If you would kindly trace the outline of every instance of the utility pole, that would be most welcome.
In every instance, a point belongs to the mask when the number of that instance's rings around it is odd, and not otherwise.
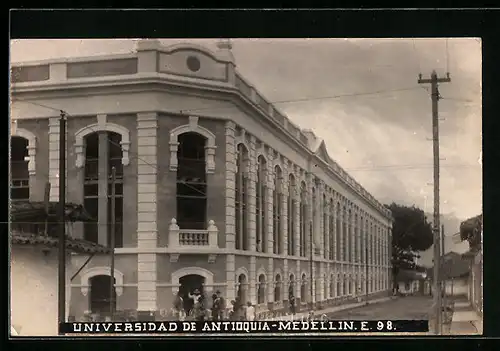
[[[66,243],[65,226],[66,218],[65,214],[66,192],[66,115],[64,111],[60,111],[60,124],[59,159],[59,198],[58,217],[59,221],[58,250],[59,259],[58,274],[58,322],[63,324],[66,320],[66,250]]]
[[[110,286],[110,311],[111,321],[114,321],[115,307],[115,246],[116,218],[115,208],[116,210],[116,168],[112,166],[111,175],[111,212],[110,235],[110,277],[111,281]]]
[[[441,267],[443,268],[441,274],[441,289],[443,296],[442,305],[443,307],[442,311],[443,315],[443,324],[446,314],[446,279],[447,275],[445,271],[444,272],[445,262],[445,236],[444,225],[441,225]],[[443,329],[441,325],[441,334]]]
[[[452,81],[451,80],[448,72],[446,78],[438,78],[437,73],[432,71],[430,79],[422,79],[422,75],[419,74],[418,84],[431,84],[432,116],[433,138],[434,177],[434,219],[433,223],[434,239],[434,292],[434,299],[436,311],[436,320],[435,331],[436,335],[440,335],[441,321],[441,295],[439,287],[440,245],[440,203],[439,194],[440,190],[439,183],[439,174],[440,167],[439,160],[439,130],[438,107],[438,102],[440,97],[439,93],[438,84]]]

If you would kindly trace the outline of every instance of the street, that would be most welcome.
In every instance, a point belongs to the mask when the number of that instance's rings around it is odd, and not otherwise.
[[[384,302],[355,308],[349,310],[334,312],[326,314],[328,318],[337,320],[341,319],[352,320],[393,320],[397,319],[416,320],[429,319],[428,314],[430,313],[433,302],[432,298],[425,296],[410,296],[406,297],[402,297]]]

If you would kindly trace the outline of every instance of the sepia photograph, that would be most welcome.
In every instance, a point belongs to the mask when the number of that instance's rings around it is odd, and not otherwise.
[[[480,38],[431,38],[159,39],[19,39],[10,41],[10,333],[12,337],[135,335],[237,334],[274,335],[479,335],[483,334],[482,167],[482,55]]]

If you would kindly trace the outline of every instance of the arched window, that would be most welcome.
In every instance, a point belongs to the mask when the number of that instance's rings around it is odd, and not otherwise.
[[[334,210],[335,212],[333,199],[330,200],[329,209],[329,239],[330,237],[329,246],[330,250],[329,251],[329,259],[333,261],[335,254],[334,250],[335,250],[336,241],[335,234],[335,229],[334,212]]]
[[[28,140],[22,137],[16,136],[11,136],[11,157],[10,161],[11,167],[11,186],[10,195],[12,201],[21,200],[29,200],[30,196],[29,183],[29,178],[28,161],[25,159],[28,155]]]
[[[98,275],[92,277],[89,281],[90,285],[89,308],[92,313],[98,313],[103,317],[109,315],[111,311],[111,306],[113,306],[113,310],[116,310],[116,289],[113,289],[113,293],[110,297],[110,287],[112,280],[111,276],[107,275]]]
[[[328,260],[328,253],[326,249],[327,247],[330,248],[328,240],[329,239],[328,220],[328,204],[327,199],[325,193],[323,196],[323,238],[324,258]]]
[[[295,278],[293,274],[290,274],[289,278],[288,293],[288,297],[290,301],[291,297],[295,297],[295,288],[294,290],[295,284]]]
[[[281,288],[282,282],[281,276],[280,274],[276,274],[275,278],[274,297],[274,302],[280,302],[283,300],[282,295],[282,286]]]
[[[248,155],[248,151],[242,143],[237,146],[236,165],[236,175],[235,180],[236,184],[235,191],[235,232],[236,236],[235,241],[235,248],[239,250],[248,250],[249,246],[248,235],[248,202],[248,164],[249,160]]]
[[[282,207],[282,172],[280,166],[275,166],[274,188],[273,193],[273,254],[283,254],[282,231],[281,221]]]
[[[330,286],[329,297],[332,298],[334,297],[335,283],[335,278],[334,274],[331,274],[330,279]]]
[[[122,135],[114,132],[101,131],[88,134],[84,137],[85,149],[85,159],[83,193],[84,197],[84,207],[89,214],[92,220],[84,223],[84,239],[95,243],[99,243],[99,237],[105,236],[108,245],[110,246],[113,228],[110,224],[112,220],[112,199],[113,189],[112,169],[115,168],[114,193],[114,216],[115,222],[114,229],[115,247],[119,248],[123,246],[123,174],[121,136]],[[99,207],[103,205],[108,208],[105,214],[99,211]],[[105,203],[100,202],[98,199],[107,198]]]
[[[265,295],[266,288],[265,290],[266,282],[266,278],[264,274],[260,274],[258,278],[258,282],[257,301],[258,304],[262,304],[265,303]]]
[[[255,216],[256,228],[256,248],[258,252],[267,252],[267,230],[266,226],[267,224],[266,197],[266,193],[267,185],[266,187],[267,177],[267,163],[264,157],[262,155],[258,157],[257,164],[257,173],[256,196],[256,212]]]
[[[301,294],[300,298],[302,303],[307,301],[307,278],[305,273],[303,273],[301,279],[301,288],[300,290]]]
[[[300,191],[300,205],[299,203],[300,209],[299,217],[300,227],[299,237],[300,245],[300,256],[305,257],[306,255],[306,239],[307,225],[306,221],[307,207],[307,202],[306,200],[307,196],[306,183],[302,181]]]
[[[337,277],[337,292],[336,297],[343,296],[342,285],[342,277],[343,276],[339,275]]]
[[[295,196],[296,190],[296,186],[295,177],[291,174],[289,175],[288,194],[287,210],[288,228],[288,255],[292,256],[296,255],[295,248],[295,235],[296,231],[295,226],[296,225],[295,212],[296,197]]]
[[[178,136],[178,140],[179,144],[177,154],[178,165],[177,172],[177,217],[176,215],[177,223],[180,229],[195,229],[200,230],[206,228],[207,206],[207,190],[205,160],[205,152],[206,138],[200,134],[193,132],[187,132]]]
[[[342,241],[342,224],[341,207],[339,201],[337,204],[336,213],[337,211],[336,218],[336,253],[337,261],[343,261],[343,259],[342,255],[343,251],[342,247],[344,243]]]

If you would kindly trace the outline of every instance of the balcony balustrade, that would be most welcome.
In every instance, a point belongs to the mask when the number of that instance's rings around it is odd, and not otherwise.
[[[178,248],[179,250],[188,249],[196,249],[198,248],[202,250],[218,248],[218,230],[213,220],[209,220],[207,229],[203,230],[191,229],[180,229],[175,218],[172,218],[169,230],[169,239],[168,244],[169,248],[174,249]]]

